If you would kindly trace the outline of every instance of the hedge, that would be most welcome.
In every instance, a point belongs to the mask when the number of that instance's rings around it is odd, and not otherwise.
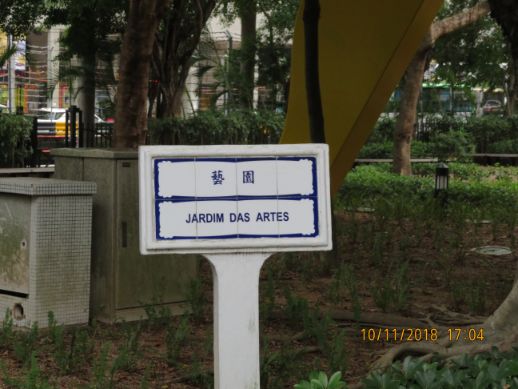
[[[268,111],[255,111],[243,110],[241,111],[231,111],[226,114],[222,111],[204,111],[188,118],[171,118],[151,120],[148,125],[151,144],[192,145],[215,144],[255,144],[278,143],[284,124],[284,116],[274,112]]]
[[[32,125],[32,121],[27,117],[9,114],[0,114],[0,167],[11,167],[24,166],[25,159],[31,155],[30,136]]]
[[[427,115],[419,119],[421,125],[415,141],[432,142],[437,141],[439,137],[446,137],[450,139],[457,137],[457,141],[464,137],[464,146],[475,145],[475,152],[484,153],[488,152],[501,153],[518,153],[518,116],[508,117],[503,117],[492,115],[480,117],[459,118],[446,115]],[[367,144],[377,144],[377,146],[371,146],[371,150],[375,152],[371,155],[367,150],[362,156],[375,158],[375,155],[380,155],[381,144],[393,141],[393,136],[395,125],[395,119],[386,118],[379,120],[371,135]]]
[[[403,208],[410,214],[414,212],[416,207],[425,206],[427,202],[433,200],[434,186],[433,170],[428,172],[433,175],[421,176],[400,176],[389,172],[389,165],[380,166],[367,165],[358,167],[348,174],[338,196],[340,203],[345,206],[362,207],[376,207],[380,202],[393,204]],[[452,209],[456,207],[470,207],[470,212],[489,215],[500,215],[504,218],[518,219],[518,183],[509,177],[491,180],[481,180],[481,174],[473,180],[451,179],[448,191],[448,206]]]

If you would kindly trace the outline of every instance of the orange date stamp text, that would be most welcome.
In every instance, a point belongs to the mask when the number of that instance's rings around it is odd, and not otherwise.
[[[437,328],[362,328],[360,331],[361,340],[371,342],[434,342],[444,337],[453,342],[461,341],[480,342],[484,340],[484,329],[475,327],[469,328],[461,327],[463,328],[442,328],[441,330]]]

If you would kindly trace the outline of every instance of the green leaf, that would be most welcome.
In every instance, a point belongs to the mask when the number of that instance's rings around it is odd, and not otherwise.
[[[311,379],[311,387],[315,389],[326,389],[322,382],[321,382],[317,379]]]
[[[318,380],[322,385],[325,388],[327,388],[328,384],[328,380],[327,375],[323,372],[319,372],[318,379]]]
[[[307,381],[303,381],[299,383],[294,385],[294,389],[311,389],[311,384]]]
[[[430,371],[417,372],[415,378],[418,384],[424,389],[431,389],[436,387],[436,382],[437,374],[436,370],[428,370]],[[424,366],[427,367],[426,363]]]
[[[474,389],[486,389],[489,383],[488,377],[485,371],[481,371],[476,377]]]
[[[403,361],[402,365],[401,370],[406,380],[409,381],[414,379],[416,371],[421,367],[421,363],[418,361],[409,356],[407,356]]]
[[[517,376],[518,374],[518,360],[514,359],[516,360],[509,360],[503,361],[501,365],[501,369],[504,372],[505,376]]]
[[[342,375],[340,371],[337,371],[331,376],[329,380],[328,389],[340,389],[345,387],[346,385],[341,379]]]

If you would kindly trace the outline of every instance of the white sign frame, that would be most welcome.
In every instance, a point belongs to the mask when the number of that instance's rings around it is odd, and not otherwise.
[[[330,189],[329,174],[329,150],[327,144],[298,144],[296,145],[240,145],[188,146],[139,146],[139,184],[140,198],[139,202],[140,232],[140,250],[143,255],[173,253],[198,253],[202,254],[221,253],[283,252],[287,251],[332,250]],[[162,240],[156,239],[155,178],[154,161],[159,159],[230,158],[268,158],[270,157],[289,158],[310,158],[316,162],[314,169],[316,189],[316,215],[318,223],[318,235],[311,237],[275,237],[220,239],[200,239]]]

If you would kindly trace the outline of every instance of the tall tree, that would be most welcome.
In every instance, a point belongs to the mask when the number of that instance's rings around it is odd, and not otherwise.
[[[119,33],[123,30],[124,22],[124,2],[113,0],[84,0],[79,2],[74,0],[52,0],[47,2],[47,12],[46,24],[51,25],[62,24],[68,26],[61,38],[61,42],[65,49],[58,57],[64,63],[71,63],[73,58],[77,58],[80,66],[71,66],[72,73],[79,77],[80,83],[80,89],[78,93],[78,104],[83,111],[83,120],[87,129],[93,129],[95,124],[95,93],[99,83],[97,72],[99,63],[105,60],[110,60],[110,54],[118,50],[119,41],[109,38],[111,34]]]
[[[116,110],[113,143],[114,148],[136,148],[141,144],[145,143],[147,131],[147,102],[150,67],[156,32],[160,21],[168,5],[169,0],[130,0],[126,30],[123,39],[121,48],[119,81],[116,98]]]
[[[257,0],[240,0],[238,3],[238,10],[241,23],[241,67],[240,71],[241,75],[241,99],[243,107],[252,108],[253,104],[253,95],[255,83],[255,70],[257,46]]]
[[[498,22],[502,29],[504,35],[508,42],[510,54],[508,91],[508,112],[510,116],[518,112],[518,2],[515,0],[488,0],[491,8],[491,16]]]
[[[436,41],[443,36],[475,22],[485,15],[489,14],[489,5],[487,1],[480,1],[472,7],[465,9],[458,13],[437,21],[433,23],[416,54],[409,65],[403,77],[403,82],[402,97],[400,102],[399,111],[394,134],[393,172],[403,175],[411,175],[412,172],[410,160],[411,156],[411,145],[416,119],[417,105],[426,67],[428,62],[430,53]]]
[[[20,1],[16,0],[2,0],[0,7],[0,30],[11,34],[16,38],[24,36],[30,31],[38,20],[45,14],[46,4],[45,0]]]
[[[158,78],[158,91],[160,96],[157,108],[157,116],[173,117],[181,113],[182,99],[189,70],[193,63],[193,54],[198,46],[202,32],[216,4],[216,0],[173,0],[167,10],[165,16],[156,34],[152,57],[153,75]]]
[[[488,15],[474,23],[439,39],[433,49],[432,57],[433,71],[427,72],[427,82],[450,85],[450,94],[448,110],[450,115],[463,115],[470,112],[476,115],[481,115],[486,92],[506,89],[507,73],[504,65],[509,62],[505,41],[501,29],[493,18]],[[440,106],[439,95],[431,99],[433,93],[421,97],[420,104],[421,114],[426,114],[428,108]]]
[[[239,57],[239,77],[232,76],[232,85],[236,85],[239,94],[237,99],[242,107],[252,108],[253,104],[253,94],[256,83],[255,75],[256,57],[259,63],[259,83],[271,87],[271,100],[275,101],[275,95],[281,83],[286,90],[289,70],[289,52],[286,48],[292,37],[296,11],[300,0],[219,0],[216,13],[231,23],[237,18],[241,21],[241,45],[238,55],[235,49],[232,57]],[[262,24],[257,24],[260,19]]]
[[[290,43],[293,37],[295,19],[300,0],[263,0],[257,4],[260,15],[264,16],[264,22],[258,28],[257,50],[258,68],[258,75],[257,84],[267,87],[269,94],[267,102],[268,107],[278,108],[277,103],[279,92],[282,92],[286,101],[288,91],[291,55]]]
[[[241,40],[239,52],[240,65],[239,72],[239,94],[238,99],[242,107],[249,108],[253,107],[253,94],[255,83],[255,71],[257,47],[257,20],[258,4],[264,0],[221,0],[217,12],[220,15],[229,22],[239,18],[241,30]]]
[[[73,58],[79,58],[81,66],[73,69],[73,74],[82,78],[82,89],[84,118],[88,128],[93,128],[95,109],[95,91],[97,83],[96,72],[98,61],[103,59],[103,53],[112,52],[113,41],[107,38],[109,34],[121,31],[121,26],[124,22],[124,9],[125,1],[113,0],[34,0],[27,2],[12,0],[3,0],[0,9],[0,29],[10,33],[17,37],[24,36],[38,25],[45,27],[59,24],[68,26],[60,41],[65,49],[58,58],[65,63]]]
[[[445,82],[451,85],[462,85],[468,88],[481,87],[492,89],[505,87],[506,72],[502,64],[508,62],[508,57],[505,47],[505,39],[500,28],[494,19],[487,15],[470,25],[444,36],[436,42],[433,51],[433,62],[437,64],[431,78],[432,82]]]

